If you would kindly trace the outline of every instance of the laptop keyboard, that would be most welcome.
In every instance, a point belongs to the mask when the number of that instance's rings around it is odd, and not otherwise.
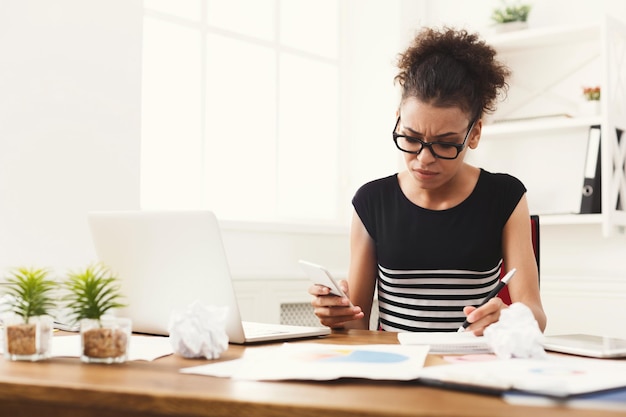
[[[283,334],[288,333],[287,329],[282,325],[265,323],[253,322],[243,322],[244,333],[248,337],[262,336],[278,334]]]

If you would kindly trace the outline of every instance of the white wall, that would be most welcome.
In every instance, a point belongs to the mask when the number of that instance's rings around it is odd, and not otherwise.
[[[375,178],[388,175],[396,169],[397,152],[391,141],[391,131],[395,122],[395,114],[398,103],[398,90],[394,87],[393,80],[396,73],[396,56],[403,46],[405,36],[401,32],[398,22],[402,12],[399,1],[361,0],[349,0],[344,2],[349,24],[344,33],[343,55],[349,66],[344,74],[347,89],[344,93],[348,98],[345,102],[344,112],[347,125],[342,145],[350,155],[351,167],[345,167],[346,174],[354,176],[349,183],[359,185]],[[350,213],[352,208],[350,201],[345,201],[346,210]],[[352,196],[356,189],[347,191],[347,195]]]
[[[403,30],[398,23],[404,12],[400,0],[344,0],[341,11],[348,16],[348,24],[343,33],[342,55],[348,66],[342,76],[346,79],[344,95],[348,98],[341,105],[342,116],[347,120],[339,146],[344,154],[349,153],[353,166],[344,168],[344,174],[356,176],[341,185],[345,188],[347,183],[360,183],[395,172],[397,168],[397,155],[391,136],[398,101],[397,92],[393,83],[396,57],[404,42]],[[338,278],[346,278],[349,257],[348,222],[343,226],[279,226],[271,230],[265,227],[254,227],[240,223],[224,222],[224,240],[233,275],[236,279],[253,283],[262,280],[289,280],[298,279],[306,283],[306,279],[296,261],[303,258],[324,265]],[[348,199],[344,204],[347,218],[351,216],[352,203]],[[355,190],[348,190],[347,195],[351,197]]]
[[[622,323],[626,317],[626,263],[624,259],[626,252],[626,236],[620,235],[604,238],[600,225],[552,225],[541,228],[541,285],[542,297],[549,322],[547,330],[551,333],[582,332],[597,334],[603,334],[626,338],[626,326]]]
[[[141,34],[141,0],[1,0],[0,8],[0,266],[7,267],[30,265],[57,269],[76,268],[94,260],[86,222],[86,212],[91,209],[138,208],[139,201],[140,68]]]
[[[93,260],[94,256],[86,222],[86,213],[90,210],[139,208],[139,181],[142,3],[138,0],[0,0],[0,143],[0,268],[29,264],[60,269],[78,267]],[[394,61],[401,39],[397,22],[400,14],[399,1],[347,0],[343,9],[351,16],[343,47],[350,68],[345,75],[349,81],[345,94],[351,97],[351,105],[344,102],[342,112],[352,125],[343,133],[342,150],[359,155],[354,171],[363,180],[393,172],[396,160],[389,134],[397,103],[392,81]],[[347,263],[347,228],[335,228],[331,233],[288,228],[286,232],[260,231],[242,232],[241,227],[225,225],[225,241],[235,275],[239,277],[262,276],[286,276],[301,275],[294,260],[300,257],[313,258],[344,275]],[[350,211],[350,202],[346,201],[346,211]]]

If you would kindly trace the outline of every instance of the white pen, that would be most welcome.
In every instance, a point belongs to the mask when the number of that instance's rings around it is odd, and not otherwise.
[[[516,268],[512,268],[500,281],[497,285],[486,297],[483,301],[478,307],[480,307],[496,296],[497,296],[504,286],[508,284],[508,282],[513,276],[516,272]],[[466,319],[457,332],[463,332],[471,324]]]

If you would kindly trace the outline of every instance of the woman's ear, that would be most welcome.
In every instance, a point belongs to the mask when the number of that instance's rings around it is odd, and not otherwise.
[[[476,149],[479,143],[481,137],[482,127],[482,119],[478,119],[475,123],[471,133],[470,132],[470,137],[468,140],[468,147],[472,149]]]

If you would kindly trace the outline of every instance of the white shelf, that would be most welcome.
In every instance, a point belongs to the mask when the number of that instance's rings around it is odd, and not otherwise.
[[[586,224],[595,225],[593,224],[600,225],[602,222],[602,214],[568,214],[558,215],[546,214],[544,215],[539,215],[540,221],[540,225],[582,225]]]
[[[509,52],[518,49],[526,49],[558,44],[565,43],[570,43],[599,40],[601,35],[600,25],[596,24],[587,24],[585,25],[573,25],[533,28],[493,35],[487,38],[487,42],[501,52]]]
[[[502,61],[512,69],[512,75],[506,100],[500,104],[490,120],[486,119],[482,127],[483,149],[489,152],[481,162],[483,166],[495,166],[502,172],[511,172],[528,184],[530,197],[532,191],[537,212],[568,212],[577,210],[574,197],[580,197],[578,184],[570,180],[582,172],[589,126],[601,125],[602,214],[586,214],[540,215],[542,225],[598,225],[607,237],[617,232],[624,233],[626,229],[626,210],[617,206],[616,201],[626,201],[626,178],[622,168],[626,159],[623,136],[621,143],[614,131],[626,127],[626,86],[622,71],[626,63],[626,24],[608,15],[602,22],[589,24],[532,28],[490,36],[485,40],[494,47]],[[581,99],[580,88],[584,85],[601,85],[602,91],[600,116],[578,116]],[[560,158],[548,158],[551,154]]]
[[[557,130],[573,129],[587,127],[601,123],[601,116],[578,117],[572,117],[560,116],[558,117],[544,117],[531,119],[511,121],[503,121],[490,124],[486,124],[483,128],[482,133],[489,136],[508,135],[516,133],[524,133]]]

